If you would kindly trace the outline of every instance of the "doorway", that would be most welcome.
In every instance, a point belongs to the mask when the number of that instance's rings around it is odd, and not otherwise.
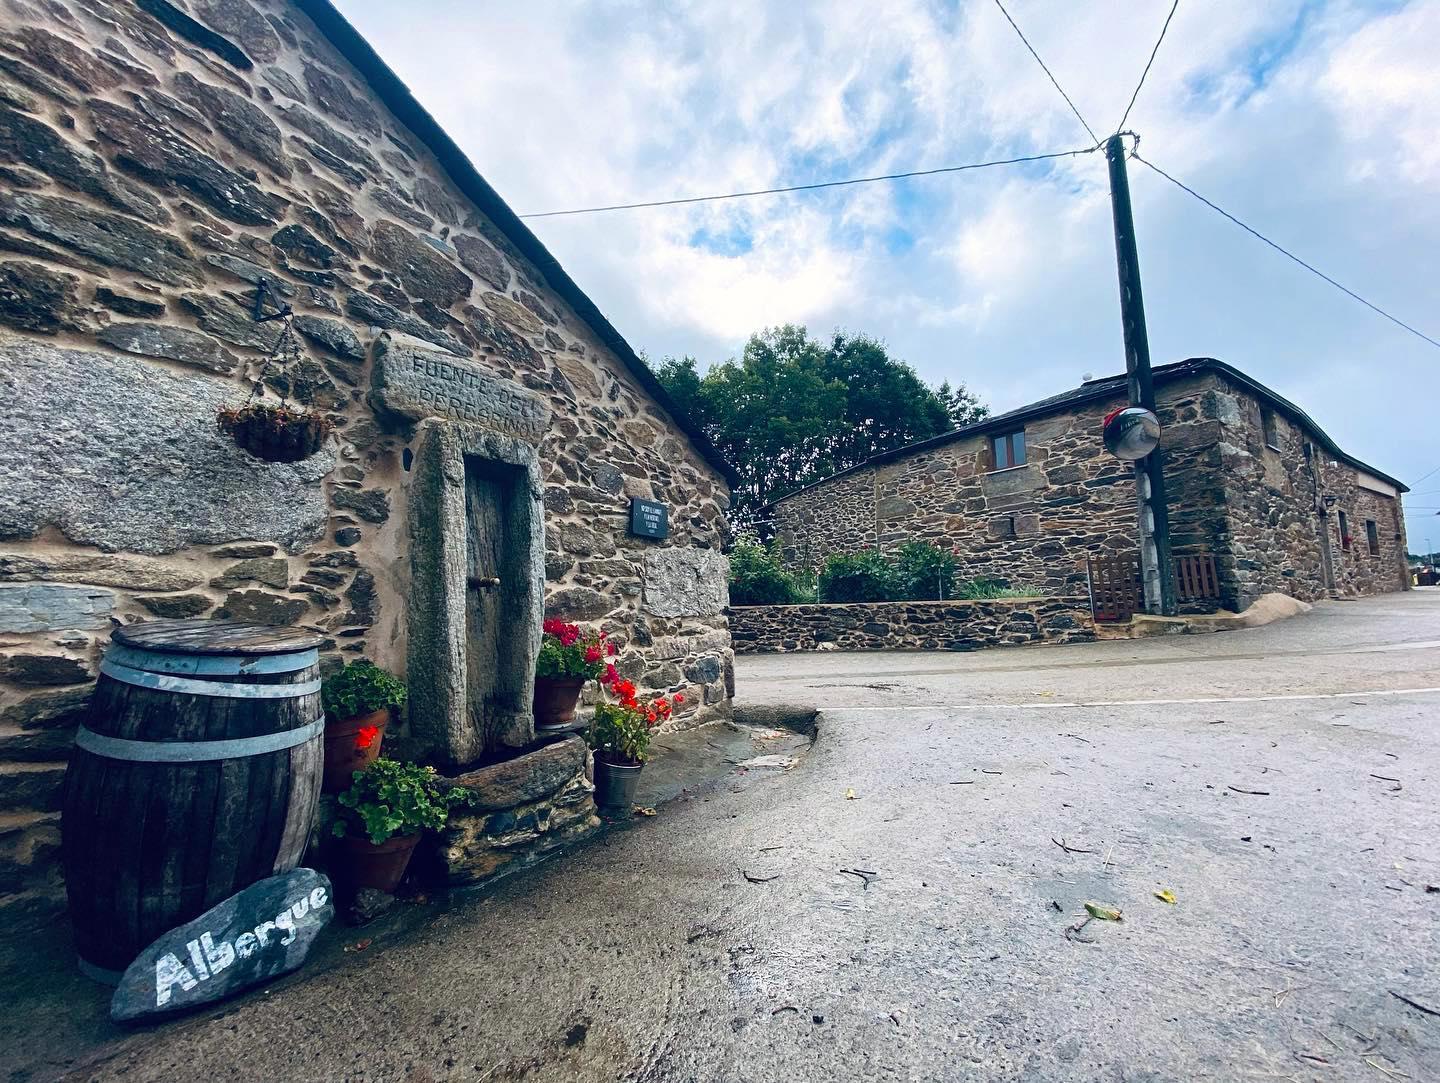
[[[421,756],[450,768],[464,767],[534,742],[531,692],[541,633],[544,577],[544,527],[536,448],[519,439],[473,426],[431,418],[419,424],[409,507],[410,580],[407,682],[410,688],[409,723]]]

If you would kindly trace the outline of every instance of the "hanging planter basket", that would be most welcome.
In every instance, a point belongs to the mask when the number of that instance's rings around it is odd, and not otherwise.
[[[283,327],[245,402],[237,407],[224,407],[217,412],[217,425],[220,431],[231,437],[240,448],[255,457],[268,462],[291,463],[307,459],[320,450],[333,428],[329,416],[288,403],[288,391],[278,404],[258,399],[264,392],[266,378],[277,366],[281,375],[302,356],[293,329],[289,305],[270,315],[262,314],[268,287],[263,279],[257,289],[254,318],[258,322],[283,318]],[[288,389],[292,382],[286,379],[284,386]]]
[[[289,463],[305,460],[320,450],[333,427],[328,417],[309,410],[263,402],[250,402],[240,406],[221,409],[217,416],[218,428],[233,439],[240,448],[257,458],[270,462]]]

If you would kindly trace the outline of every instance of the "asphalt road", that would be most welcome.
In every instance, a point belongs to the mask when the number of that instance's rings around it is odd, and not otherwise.
[[[75,1073],[77,1078],[315,1080],[1261,1080],[1440,1079],[1440,1020],[1392,994],[1440,1009],[1440,895],[1425,888],[1440,883],[1440,590],[1320,606],[1311,614],[1261,629],[1217,635],[954,655],[827,654],[743,659],[739,693],[745,701],[821,703],[818,742],[794,769],[663,806],[658,815],[552,864],[460,901],[414,928],[214,1015],[130,1036]],[[1120,909],[1124,918],[1080,927],[1087,900]]]

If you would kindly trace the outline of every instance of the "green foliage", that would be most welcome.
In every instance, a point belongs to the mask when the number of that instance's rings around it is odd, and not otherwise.
[[[990,578],[980,578],[959,584],[955,597],[962,600],[988,600],[1030,597],[1037,596],[1035,591],[1007,586],[1003,581]]]
[[[828,557],[819,574],[818,589],[820,600],[824,602],[867,602],[897,600],[899,593],[899,582],[894,565],[878,550],[868,548],[852,554],[836,553]]]
[[[775,548],[765,546],[752,536],[739,538],[729,555],[730,567],[730,603],[737,606],[791,604],[806,600],[805,593],[796,579],[781,566]]]
[[[942,382],[936,390],[936,394],[944,407],[954,427],[961,427],[984,419],[990,415],[990,409],[978,397],[962,384],[952,387],[948,380]]]
[[[363,716],[382,709],[403,706],[407,697],[407,688],[402,682],[368,660],[359,658],[324,680],[322,687],[322,703],[329,716],[337,721]]]
[[[722,454],[738,471],[742,482],[735,488],[732,520],[740,529],[748,525],[755,509],[779,497],[885,451],[949,430],[956,412],[968,416],[986,410],[963,386],[946,400],[922,382],[910,366],[890,356],[884,344],[867,336],[837,330],[825,344],[810,337],[804,326],[788,325],[753,334],[740,357],[713,366],[701,377],[694,358],[665,358],[655,368],[656,375],[676,404],[700,424]]]
[[[587,733],[587,742],[591,748],[611,762],[623,764],[638,764],[646,762],[652,735],[651,725],[642,710],[606,702],[597,705],[590,729]]]
[[[948,600],[956,597],[955,578],[959,564],[952,551],[924,541],[914,541],[901,544],[895,556],[896,575],[902,600]]]
[[[379,758],[362,771],[356,771],[351,787],[337,796],[338,807],[331,831],[338,838],[356,832],[366,835],[371,843],[378,845],[390,838],[426,829],[437,830],[444,827],[454,806],[468,802],[469,794],[461,788],[449,786],[431,767]]]

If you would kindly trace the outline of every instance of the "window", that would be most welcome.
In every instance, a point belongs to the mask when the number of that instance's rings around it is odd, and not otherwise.
[[[1338,513],[1338,521],[1342,550],[1347,551],[1351,550],[1351,539],[1348,527],[1348,520],[1345,512],[1343,510]]]
[[[1264,443],[1272,449],[1279,450],[1279,435],[1276,416],[1273,411],[1263,407],[1261,412]]]
[[[1027,461],[1024,430],[992,437],[992,448],[994,461],[993,470],[1001,470],[1025,465]]]
[[[1369,553],[1373,555],[1378,555],[1380,550],[1377,526],[1376,522],[1372,520],[1366,520],[1366,531]]]

